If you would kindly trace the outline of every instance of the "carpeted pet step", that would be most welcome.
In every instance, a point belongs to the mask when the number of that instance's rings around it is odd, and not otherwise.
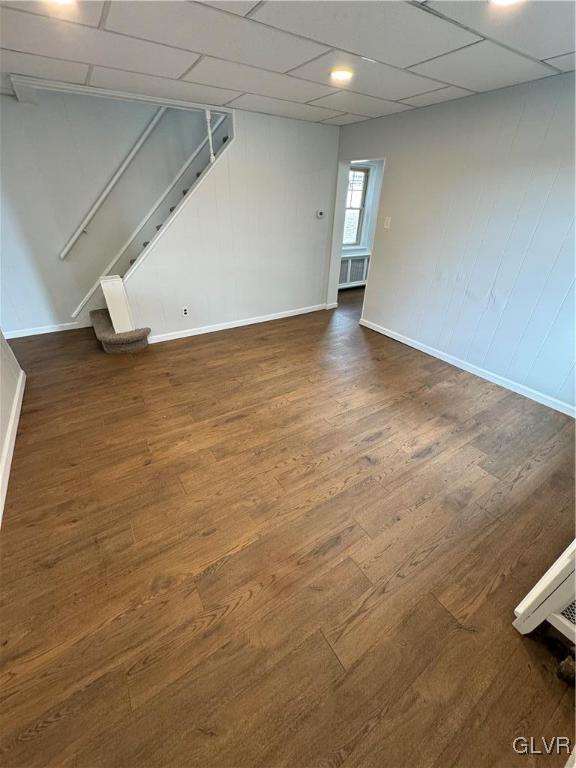
[[[107,308],[90,311],[90,316],[96,337],[100,342],[105,352],[114,354],[121,353],[136,352],[148,346],[148,336],[151,330],[150,328],[142,328],[122,333],[115,333]]]

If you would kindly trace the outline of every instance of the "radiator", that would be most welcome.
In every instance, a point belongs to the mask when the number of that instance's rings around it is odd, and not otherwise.
[[[339,288],[364,285],[366,283],[369,261],[369,255],[363,256],[344,256],[341,260],[339,282]]]
[[[516,620],[512,623],[516,629],[523,634],[529,633],[545,621],[552,625],[573,643],[576,643],[576,599],[575,568],[576,540],[569,546],[549,569],[515,609]]]

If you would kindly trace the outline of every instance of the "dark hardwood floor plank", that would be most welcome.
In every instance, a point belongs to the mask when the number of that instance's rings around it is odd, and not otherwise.
[[[99,741],[106,740],[111,724],[121,717],[130,718],[131,712],[126,680],[124,675],[116,671],[104,675],[75,693],[69,698],[55,705],[33,720],[21,723],[10,735],[0,741],[0,763],[7,768],[38,768],[42,767],[59,768],[71,761],[74,766],[83,745],[95,738]]]
[[[342,292],[338,309],[154,345],[138,355],[104,355],[89,328],[10,342],[28,377],[0,539],[0,765],[15,768],[313,768],[442,768],[446,766],[539,765],[541,760],[516,761],[509,747],[514,736],[563,734],[573,718],[572,695],[556,676],[553,658],[539,639],[522,637],[511,626],[513,608],[574,536],[574,423],[564,416],[358,325],[363,291]]]
[[[351,757],[364,741],[382,722],[394,717],[396,703],[413,680],[417,678],[428,665],[429,648],[437,648],[438,643],[448,643],[461,631],[455,621],[433,598],[423,595],[421,600],[392,631],[384,631],[376,644],[336,681],[329,696],[319,695],[291,726],[286,739],[274,745],[257,765],[262,766],[334,766],[347,765]],[[384,762],[385,753],[380,752],[377,757],[380,765]],[[327,741],[325,733],[331,733],[331,738]]]

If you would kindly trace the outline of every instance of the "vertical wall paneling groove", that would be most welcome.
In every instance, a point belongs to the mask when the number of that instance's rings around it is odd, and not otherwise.
[[[8,485],[11,465],[24,391],[26,376],[0,330],[0,525],[2,520],[2,516]]]
[[[152,327],[152,341],[158,341],[323,308],[326,303],[327,272],[330,256],[339,135],[336,127],[239,111],[236,115],[234,141],[190,195],[178,216],[157,243],[152,246],[146,259],[127,279],[127,290],[137,326]],[[315,216],[319,208],[328,214],[320,220]]]
[[[80,238],[63,263],[56,263],[59,252],[106,185],[158,107],[76,95],[39,92],[36,105],[24,104],[9,96],[1,96],[0,123],[4,144],[11,147],[2,157],[1,216],[3,256],[2,273],[2,328],[8,337],[86,325],[87,312],[83,314],[71,325],[71,314],[148,210],[171,182],[185,161],[206,135],[204,113],[171,110],[166,113],[88,226],[88,235]]]
[[[574,105],[574,74],[566,74],[342,128],[340,159],[346,161],[368,157],[387,158],[374,249],[363,314],[366,323],[482,375],[570,413],[574,410]],[[392,218],[391,230],[382,228],[384,215]]]

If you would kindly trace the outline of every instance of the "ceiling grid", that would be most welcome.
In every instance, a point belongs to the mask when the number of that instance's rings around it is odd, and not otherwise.
[[[337,125],[341,125],[410,110],[569,71],[575,67],[574,4],[565,0],[527,0],[506,7],[482,0],[429,0],[425,2],[342,0],[213,0],[202,2],[175,0],[87,0],[65,4],[34,0],[0,2],[0,91],[12,94],[11,73],[162,98],[213,104]],[[330,72],[340,66],[354,73],[349,83],[333,83]]]

